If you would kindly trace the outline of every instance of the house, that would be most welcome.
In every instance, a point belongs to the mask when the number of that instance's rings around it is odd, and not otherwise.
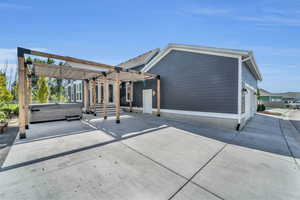
[[[172,117],[190,119],[207,125],[238,129],[244,125],[248,119],[252,117],[256,111],[257,100],[256,93],[258,81],[262,81],[262,76],[256,63],[252,52],[250,51],[228,49],[189,45],[174,44],[170,44],[151,59],[145,59],[144,62],[135,62],[135,58],[120,64],[119,66],[156,74],[160,74],[161,84],[161,115]],[[150,114],[156,111],[156,83],[153,79],[148,81],[141,81],[133,83],[133,88],[128,88],[131,84],[123,84],[121,90],[121,105],[125,107],[129,106],[129,100],[128,95],[130,90],[133,90],[132,104],[135,110]]]
[[[228,49],[200,46],[176,44],[169,44],[164,50],[154,49],[120,64],[116,67],[150,73],[158,74],[161,82],[161,107],[160,112],[162,116],[188,119],[204,125],[222,127],[233,129],[240,129],[256,112],[257,99],[256,94],[258,81],[262,81],[262,76],[251,51]],[[156,112],[156,100],[157,80],[145,80],[143,81],[137,81],[131,84],[128,82],[121,84],[121,106],[127,110],[132,101],[133,111],[147,113],[151,114]],[[103,85],[97,83],[97,103],[102,103],[101,97],[104,90]],[[109,102],[113,104],[114,100],[113,93],[114,87],[112,82],[107,89],[109,94]]]

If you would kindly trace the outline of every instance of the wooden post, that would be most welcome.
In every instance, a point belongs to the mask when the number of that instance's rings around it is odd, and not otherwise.
[[[94,116],[96,116],[96,78],[93,78],[93,91],[92,89],[93,93],[92,91],[93,95],[93,108]]]
[[[130,112],[132,112],[132,108],[133,94],[133,82],[131,81],[129,82],[130,86],[130,103],[129,101],[130,107]]]
[[[87,78],[86,81],[85,79],[83,83],[84,87],[84,93],[83,91],[84,95],[84,100],[83,98],[84,104],[84,112],[87,113],[89,112],[89,81]]]
[[[120,123],[120,69],[117,69],[116,72],[115,88],[115,99],[116,115],[116,123]]]
[[[160,99],[161,101],[160,94],[160,77],[158,74],[157,79],[157,116],[160,116],[160,102],[161,104]]]
[[[29,104],[32,104],[32,76],[30,73],[28,76],[28,92]]]
[[[108,88],[107,74],[104,71],[103,75],[103,79],[104,83],[103,88],[103,115],[104,119],[107,119],[107,111],[108,97],[107,99],[108,91],[107,92]]]
[[[25,91],[25,66],[24,61],[25,63],[24,55],[21,51],[20,53],[18,48],[18,66],[19,84],[18,94],[19,104],[19,138],[21,139],[25,139],[26,137],[26,127],[25,129],[26,123],[26,118]]]
[[[28,72],[26,63],[25,65],[25,70],[24,89],[25,87],[24,91],[25,105],[25,129],[29,129],[29,124],[28,126],[29,122],[29,85],[27,73]]]

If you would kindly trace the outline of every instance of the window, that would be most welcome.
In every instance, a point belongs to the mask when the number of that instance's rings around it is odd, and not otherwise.
[[[80,82],[81,83],[77,83],[76,86],[76,101],[82,101],[82,83]]]
[[[132,92],[133,94],[133,89],[131,84],[130,83],[126,83],[126,102],[129,102],[133,100],[133,95]]]

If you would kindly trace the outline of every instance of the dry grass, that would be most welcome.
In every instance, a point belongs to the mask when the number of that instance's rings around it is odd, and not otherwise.
[[[277,112],[273,112],[263,111],[259,113],[261,113],[271,115],[278,116],[282,116],[282,114]]]

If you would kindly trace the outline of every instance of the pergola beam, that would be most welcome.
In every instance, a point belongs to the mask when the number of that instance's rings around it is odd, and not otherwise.
[[[55,54],[53,54],[37,51],[24,48],[18,47],[18,50],[19,54],[24,56],[24,54],[26,54],[38,56],[55,59],[72,62],[89,65],[91,65],[103,68],[110,69],[114,69],[114,67],[110,65],[100,63],[91,61],[83,60],[85,59],[80,59],[72,57],[67,56],[63,56]]]

